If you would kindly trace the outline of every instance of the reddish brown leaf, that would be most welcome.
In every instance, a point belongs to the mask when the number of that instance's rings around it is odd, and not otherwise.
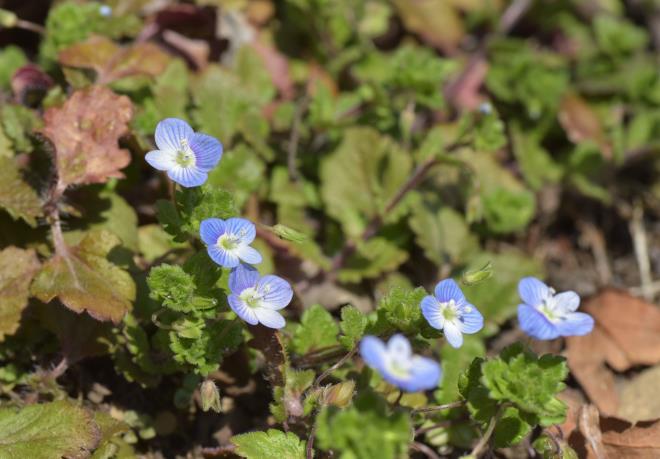
[[[59,187],[64,188],[69,185],[78,184],[105,183],[110,177],[124,177],[120,170],[130,163],[130,154],[127,150],[118,148],[118,138],[128,131],[128,123],[132,117],[133,109],[130,100],[125,96],[117,95],[107,88],[100,86],[95,86],[75,92],[63,106],[49,109],[44,115],[45,125],[43,132],[54,144],[56,162],[59,178]]]
[[[51,77],[42,70],[39,66],[32,64],[28,64],[16,70],[11,79],[11,85],[12,91],[17,101],[24,104],[32,105],[39,101],[43,97],[53,84]]]
[[[631,365],[654,365],[660,363],[660,309],[656,306],[622,291],[612,290],[607,290],[590,301],[587,307],[589,313],[593,315],[597,322],[607,333],[624,353]]]
[[[284,99],[289,100],[294,96],[294,84],[290,74],[288,61],[286,57],[276,49],[261,39],[253,41],[251,45],[262,60],[271,77],[272,82],[277,88]]]
[[[154,77],[165,71],[170,58],[166,53],[153,43],[145,42],[140,42],[128,47],[120,47],[107,37],[94,36],[83,42],[75,44],[59,53],[59,62],[65,66],[91,68],[97,72],[97,83],[107,83],[131,76],[142,75]]]
[[[609,458],[644,459],[657,459],[660,455],[660,420],[641,422],[633,425],[625,421],[614,419],[601,419],[602,441]]]
[[[577,95],[573,94],[568,94],[562,98],[559,114],[559,120],[565,131],[567,136],[572,142],[577,143],[587,140],[595,142],[601,149],[603,156],[609,159],[612,155],[611,147],[605,135],[600,121],[594,112],[584,99]]]

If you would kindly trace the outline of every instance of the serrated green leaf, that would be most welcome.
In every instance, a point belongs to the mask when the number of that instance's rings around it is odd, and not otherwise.
[[[526,181],[533,189],[537,190],[547,183],[555,183],[559,181],[563,172],[559,164],[555,162],[547,151],[541,146],[537,135],[526,133],[518,124],[513,123],[510,127],[513,151]]]
[[[32,227],[36,227],[36,219],[43,215],[41,202],[35,190],[22,179],[20,172],[13,158],[0,157],[0,207],[4,208],[14,219],[21,218]]]
[[[565,388],[564,380],[568,374],[568,368],[563,357],[548,354],[538,358],[532,353],[523,349],[522,344],[515,344],[503,350],[499,358],[486,361],[481,367],[483,374],[481,380],[484,385],[489,391],[489,397],[495,400],[510,402],[525,412],[535,414],[539,419],[540,424],[546,426],[564,421],[567,406],[555,396]]]
[[[393,459],[407,456],[408,445],[410,436],[410,420],[406,412],[401,411],[388,412],[385,400],[371,392],[364,392],[356,398],[353,406],[342,410],[332,407],[325,407],[317,417],[317,438],[318,446],[324,450],[338,451],[340,458],[370,459],[374,458]]]
[[[4,46],[0,53],[0,86],[4,88],[8,88],[12,77],[15,71],[22,66],[27,63],[27,59],[22,49],[14,45]]]
[[[493,445],[497,448],[502,448],[518,444],[522,441],[522,439],[530,433],[537,421],[536,417],[524,413],[514,407],[508,407],[504,409],[502,414],[498,420],[493,433]]]
[[[408,178],[412,165],[412,158],[389,138],[381,135],[374,129],[363,127],[346,129],[343,140],[337,149],[321,163],[321,194],[326,205],[328,214],[340,221],[345,232],[350,238],[356,238],[363,232],[369,219],[378,216],[382,216],[389,201]],[[401,215],[401,209],[388,217],[389,222]]]
[[[33,149],[33,145],[29,135],[35,130],[42,126],[41,120],[30,108],[20,105],[7,104],[1,107],[0,114],[1,114],[0,121],[5,134],[11,141],[15,152],[31,152]]]
[[[52,459],[64,456],[71,457],[85,457],[95,448],[99,441],[101,433],[90,412],[67,401],[58,401],[49,403],[30,405],[18,411],[11,408],[0,409],[0,458],[5,459],[21,458],[40,459]]]
[[[338,277],[340,281],[348,283],[356,283],[365,278],[373,278],[387,272],[393,271],[408,259],[408,252],[400,248],[392,241],[385,237],[374,237],[365,242],[359,244],[356,253],[349,257],[344,266],[339,272]]]
[[[339,332],[339,328],[332,316],[326,309],[319,305],[314,305],[303,313],[300,326],[295,330],[292,342],[292,347],[295,352],[299,354],[304,354],[313,350],[331,346],[337,344],[337,335]]]
[[[202,221],[208,218],[217,218],[226,219],[234,216],[238,214],[231,192],[220,189],[207,186],[192,188],[187,188],[177,191],[176,198],[181,218],[181,230],[192,236],[198,237],[199,233],[199,227]]]
[[[27,305],[30,289],[30,284],[40,265],[38,258],[33,250],[25,250],[11,246],[0,251],[0,299],[0,342],[4,340],[4,336],[13,334],[18,328],[22,312]]]
[[[136,288],[130,274],[115,265],[106,258],[110,251],[120,243],[119,238],[104,230],[89,232],[77,246],[67,248],[65,253],[55,254],[51,259],[44,263],[41,270],[34,280],[31,289],[31,293],[46,304],[57,296],[63,304],[78,313],[85,311],[98,320],[111,320],[116,323],[131,309],[136,293]]]
[[[231,438],[231,442],[236,446],[235,453],[241,457],[249,459],[269,459],[273,458],[292,459],[305,459],[306,442],[297,437],[294,433],[287,433],[274,429],[270,429],[265,432],[253,432],[244,434],[236,435]]]
[[[482,197],[483,201],[484,217],[489,229],[496,233],[510,233],[522,229],[530,222],[534,215],[535,211],[535,196],[530,192],[525,190],[519,191],[514,191],[503,188],[497,188]]]
[[[435,394],[440,404],[449,403],[456,400],[459,394],[458,381],[460,376],[477,357],[484,357],[486,350],[483,341],[479,336],[469,335],[463,335],[464,340],[463,344],[460,348],[456,349],[446,345],[441,348],[441,358],[443,374],[441,384],[441,391]]]
[[[368,321],[367,317],[362,312],[352,305],[349,305],[342,308],[341,313],[341,317],[340,328],[343,335],[339,337],[339,341],[346,349],[352,349],[362,337],[366,328]]]
[[[421,332],[425,333],[429,331],[430,327],[422,315],[420,305],[421,300],[428,294],[422,287],[412,290],[399,287],[394,287],[379,301],[377,312],[378,321],[374,324],[370,324],[367,328],[367,333],[372,334],[381,334],[395,331],[399,331],[408,334],[415,334]]]

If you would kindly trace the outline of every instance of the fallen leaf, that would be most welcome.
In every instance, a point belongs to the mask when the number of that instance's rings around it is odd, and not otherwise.
[[[46,304],[57,296],[65,306],[78,313],[85,311],[98,320],[111,320],[117,324],[130,309],[136,294],[136,287],[129,273],[110,262],[106,257],[120,241],[115,235],[107,231],[90,231],[78,246],[67,248],[66,253],[58,253],[45,263],[32,284],[31,293]]]
[[[622,384],[620,395],[621,401],[618,416],[631,422],[635,422],[643,420],[660,419],[660,399],[657,395],[658,388],[660,387],[660,365],[655,367],[645,370],[631,379]]]
[[[85,41],[73,45],[60,52],[58,57],[61,64],[72,67],[92,68],[97,74],[97,84],[106,84],[127,77],[141,75],[156,77],[164,71],[170,59],[168,55],[155,44],[147,42],[139,42],[127,47],[121,47],[108,38],[100,36],[93,36]]]
[[[120,178],[124,176],[119,170],[130,163],[130,154],[127,150],[118,148],[118,138],[126,133],[133,114],[133,109],[129,97],[119,96],[104,86],[93,86],[84,90],[76,91],[63,106],[49,109],[44,115],[45,125],[43,132],[54,144],[56,164],[59,177],[59,186],[65,188],[70,185],[103,183],[112,177]]]
[[[610,415],[614,415],[618,412],[619,404],[614,375],[606,365],[607,358],[604,351],[609,347],[607,336],[597,324],[591,334],[583,336],[567,338],[567,361],[572,374],[576,378],[591,401],[597,405],[601,412]]]
[[[285,55],[259,37],[259,39],[255,40],[250,44],[262,60],[270,76],[273,83],[280,93],[283,99],[288,100],[292,99],[294,95],[294,83],[291,76],[289,68],[289,63]]]
[[[567,137],[574,143],[579,143],[586,140],[590,140],[598,144],[604,157],[610,159],[612,156],[612,148],[606,137],[600,121],[594,112],[584,99],[575,94],[567,94],[562,99],[558,115],[560,123],[566,132]]]
[[[599,414],[597,408],[593,405],[583,405],[579,413],[578,422],[579,429],[586,440],[587,456],[599,459],[606,459],[607,457],[603,443],[602,434],[600,429]]]
[[[39,269],[40,263],[34,250],[26,250],[11,246],[0,251],[0,342],[4,340],[5,335],[12,335],[18,328],[22,312],[27,305],[30,291],[30,284],[34,276]]]
[[[568,407],[565,421],[561,424],[557,425],[561,432],[561,436],[568,439],[578,426],[579,416],[582,406],[587,402],[580,391],[572,388],[567,388],[558,395],[559,399],[566,403]]]
[[[609,458],[642,459],[657,459],[660,455],[660,420],[656,420],[644,422],[640,422],[633,425],[625,421],[613,418],[609,419],[601,419],[602,441]]]
[[[4,208],[12,217],[16,219],[21,218],[32,227],[36,227],[36,219],[43,215],[41,202],[36,192],[22,177],[16,161],[13,157],[0,157],[0,208]]]
[[[448,2],[440,0],[395,0],[395,4],[406,29],[419,35],[423,41],[450,54],[456,50],[465,33],[463,21],[457,8]]]

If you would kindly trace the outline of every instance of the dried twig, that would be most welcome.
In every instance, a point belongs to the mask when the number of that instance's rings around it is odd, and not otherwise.
[[[648,240],[644,225],[644,212],[641,203],[637,202],[632,206],[632,213],[629,225],[629,230],[631,234],[635,254],[640,274],[642,296],[648,301],[652,301],[654,296],[654,290],[652,287],[652,281],[650,260],[648,250]]]

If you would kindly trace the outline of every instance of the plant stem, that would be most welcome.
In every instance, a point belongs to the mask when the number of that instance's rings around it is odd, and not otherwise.
[[[315,381],[312,388],[316,388],[320,386],[321,382],[334,371],[343,365],[343,364],[354,356],[358,349],[356,345],[350,352],[345,355],[338,361],[322,373]]]
[[[306,448],[306,459],[313,459],[314,453],[313,446],[316,432],[316,428],[317,426],[315,421],[310,432],[307,443]]]
[[[460,407],[464,405],[466,401],[460,400],[461,401],[452,402],[447,404],[416,409],[412,411],[412,414],[418,414],[427,413],[445,410]]]
[[[496,414],[491,419],[483,436],[475,446],[469,456],[479,457],[488,444],[493,433],[497,423],[502,415],[507,404],[501,404]]]

